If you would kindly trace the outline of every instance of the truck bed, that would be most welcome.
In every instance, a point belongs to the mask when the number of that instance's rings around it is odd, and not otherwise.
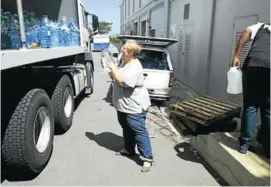
[[[18,50],[5,50],[1,51],[1,70],[3,70],[15,67],[31,64],[33,63],[45,61],[50,59],[54,59],[77,54],[85,52],[83,51],[85,50],[81,47],[58,47],[54,48],[45,48]]]
[[[84,47],[80,46],[59,47],[47,48],[43,48],[39,47],[37,48],[19,49],[21,50],[13,49],[1,49],[1,70],[3,70],[11,68],[30,64],[63,57],[78,54],[84,52]],[[77,26],[79,26],[80,31],[82,34],[82,29],[79,22],[78,11],[80,0],[22,0],[23,11],[32,12],[37,16],[34,17],[40,18],[44,15],[48,15],[51,20],[60,20],[62,16],[66,16],[68,20],[72,19]],[[13,14],[17,14],[17,5],[16,0],[1,0],[1,8],[5,11],[7,11]]]

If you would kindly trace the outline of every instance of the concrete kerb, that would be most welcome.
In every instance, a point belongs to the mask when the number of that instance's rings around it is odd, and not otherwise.
[[[181,130],[178,126],[168,119],[169,115],[164,113],[159,110],[154,110],[157,111],[152,113],[165,122],[162,126],[166,125],[168,129],[172,131],[170,135],[167,131],[165,134],[164,129],[161,133],[168,137],[177,143],[184,142],[188,142],[191,146],[212,168],[216,172],[230,185],[234,186],[238,185],[238,186],[242,185],[251,186],[255,185],[260,186],[270,186],[270,166],[269,161],[264,158],[259,156],[254,153],[250,152],[246,155],[242,155],[237,151],[238,145],[238,133],[212,133],[208,135],[200,135],[196,137],[188,137],[184,138],[181,134]],[[175,87],[173,87],[172,100],[171,98],[170,104],[190,98],[197,96],[195,92],[179,82],[175,82]]]
[[[190,139],[190,144],[212,168],[214,168],[229,185],[236,186],[236,185],[240,186],[270,186],[270,165],[267,160],[255,154],[250,152],[246,155],[241,154],[236,150],[238,142],[236,138],[236,133],[212,133],[208,135],[201,135],[194,137]]]

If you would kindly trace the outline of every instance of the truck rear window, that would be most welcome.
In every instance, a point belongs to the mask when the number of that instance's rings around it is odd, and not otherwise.
[[[159,51],[145,50],[141,50],[140,54],[138,58],[140,61],[144,69],[164,70],[169,70],[168,62],[167,60],[167,56],[165,52]]]

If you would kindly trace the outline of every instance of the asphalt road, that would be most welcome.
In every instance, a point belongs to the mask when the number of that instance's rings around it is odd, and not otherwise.
[[[115,155],[115,151],[121,149],[123,144],[120,126],[117,121],[115,109],[103,100],[105,98],[109,84],[109,79],[106,73],[101,67],[99,59],[99,53],[94,53],[95,65],[95,89],[94,94],[89,97],[82,100],[75,112],[73,124],[71,128],[66,134],[55,137],[53,154],[47,166],[41,174],[34,179],[23,181],[12,181],[4,180],[1,185],[16,186],[77,186],[82,185],[86,186],[95,185],[145,185],[143,186],[152,185],[156,186],[161,185],[195,186],[199,185],[210,186],[217,186],[219,184],[203,165],[198,157],[193,154],[186,143],[181,143],[177,145],[179,152],[176,152],[176,143],[165,136],[158,132],[155,134],[155,138],[151,139],[155,163],[149,173],[141,173],[141,167],[137,162],[137,158],[131,159]]]

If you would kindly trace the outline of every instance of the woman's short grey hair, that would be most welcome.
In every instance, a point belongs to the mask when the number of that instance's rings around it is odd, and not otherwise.
[[[125,47],[130,54],[135,57],[139,54],[141,50],[141,46],[134,40],[127,40],[124,46],[122,47]]]

